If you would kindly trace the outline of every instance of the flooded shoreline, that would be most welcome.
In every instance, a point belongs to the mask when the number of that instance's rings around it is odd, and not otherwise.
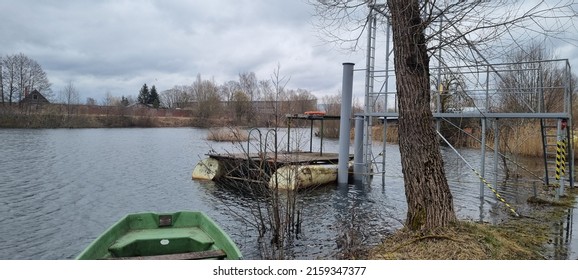
[[[253,227],[238,217],[249,215],[256,199],[210,182],[202,183],[190,180],[193,166],[211,149],[222,151],[234,151],[230,143],[216,143],[205,140],[208,130],[189,128],[142,128],[122,129],[76,129],[0,130],[3,148],[0,152],[1,175],[0,190],[4,194],[0,199],[0,211],[7,214],[0,217],[0,259],[72,259],[99,234],[127,213],[152,211],[157,212],[172,212],[182,210],[196,210],[205,212],[215,220],[231,235],[247,259],[261,259],[257,243],[258,235]],[[384,177],[386,184],[381,186],[381,176],[374,177],[371,185],[363,187],[355,186],[343,188],[333,185],[322,186],[301,193],[299,201],[302,211],[302,232],[298,239],[293,240],[287,256],[294,259],[339,259],[351,253],[350,248],[363,245],[375,246],[384,238],[402,227],[406,210],[405,198],[398,147],[387,144],[387,169]],[[502,221],[505,211],[488,189],[480,201],[479,178],[445,148],[443,154],[458,219],[496,223]],[[520,176],[517,183],[504,183],[500,174],[497,189],[507,201],[523,211],[528,197],[532,195],[532,178]],[[555,257],[576,259],[578,242],[564,224],[562,231],[565,235],[552,239],[552,247],[561,248]],[[463,148],[461,154],[475,166],[479,164],[479,151]],[[323,146],[328,152],[336,147],[337,141],[325,140]],[[302,130],[300,136],[307,137],[309,130]],[[318,141],[313,141],[315,150],[319,148]],[[487,171],[487,177],[492,178],[493,174]]]

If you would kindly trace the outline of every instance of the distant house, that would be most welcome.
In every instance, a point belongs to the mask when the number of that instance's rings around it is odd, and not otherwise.
[[[35,105],[48,104],[50,103],[48,99],[43,96],[40,92],[35,89],[31,92],[30,93],[26,93],[24,98],[20,101],[20,104],[27,105]]]

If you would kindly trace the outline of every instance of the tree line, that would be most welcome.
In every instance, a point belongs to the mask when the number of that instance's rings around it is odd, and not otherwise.
[[[193,83],[189,85],[176,85],[172,88],[161,92],[160,97],[161,106],[168,108],[186,108],[193,109],[197,117],[202,118],[229,117],[237,123],[266,124],[272,121],[269,117],[282,115],[288,113],[302,113],[306,111],[316,109],[317,99],[310,91],[301,88],[295,89],[286,88],[289,77],[280,77],[278,68],[270,79],[258,79],[254,72],[240,73],[238,80],[232,80],[219,84],[213,79],[204,79],[199,73]]]

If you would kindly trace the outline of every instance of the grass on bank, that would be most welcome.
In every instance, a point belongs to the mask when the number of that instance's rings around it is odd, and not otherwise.
[[[522,260],[532,260],[549,259],[549,252],[547,246],[553,234],[552,223],[560,220],[569,208],[573,207],[578,189],[568,189],[568,196],[564,196],[558,203],[544,199],[527,201],[532,209],[531,214],[517,218],[513,217],[500,224],[494,225],[469,221],[460,221],[445,229],[439,229],[427,232],[413,232],[403,229],[386,238],[382,244],[368,252],[367,259],[388,260]]]
[[[248,140],[248,131],[235,127],[228,128],[226,127],[221,127],[219,128],[212,128],[208,130],[207,140],[222,142],[239,142]]]

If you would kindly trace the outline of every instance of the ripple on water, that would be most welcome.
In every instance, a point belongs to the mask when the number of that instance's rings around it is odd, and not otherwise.
[[[0,137],[3,143],[0,158],[0,212],[0,259],[71,259],[107,228],[123,216],[130,212],[159,211],[198,210],[206,212],[222,226],[240,246],[247,259],[261,258],[256,243],[258,235],[251,221],[256,199],[251,195],[209,182],[191,181],[190,176],[193,167],[210,149],[236,151],[229,143],[209,143],[205,140],[206,130],[185,128],[178,129],[0,130]],[[351,237],[353,232],[368,244],[376,243],[384,236],[401,227],[407,211],[398,146],[387,145],[385,186],[381,186],[382,176],[375,176],[371,186],[342,188],[330,185],[300,193],[299,204],[302,209],[302,233],[287,254],[299,259],[335,258],[343,248],[341,239]],[[486,187],[483,200],[479,198],[479,179],[458,157],[444,150],[444,160],[457,214],[460,218],[489,221],[500,218],[495,213],[504,213],[503,206]],[[532,188],[521,179],[519,184],[503,184],[503,176],[499,175],[497,189],[509,203],[521,205]],[[476,169],[481,161],[478,150],[462,150],[463,155]],[[336,151],[336,141],[326,141],[324,151]],[[484,175],[489,182],[493,182],[493,168],[487,167]],[[485,162],[491,165],[492,157],[489,153]],[[318,141],[314,141],[314,149],[318,149]]]

